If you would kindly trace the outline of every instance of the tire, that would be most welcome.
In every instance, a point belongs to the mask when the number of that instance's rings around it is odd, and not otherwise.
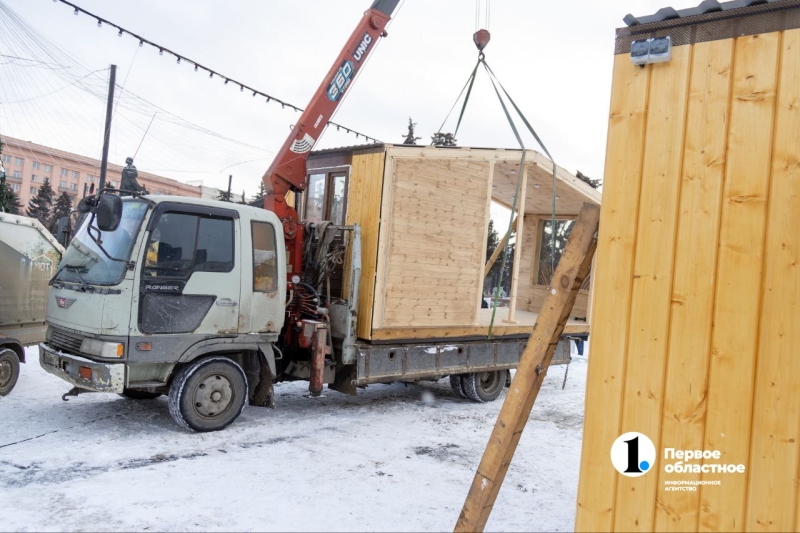
[[[468,398],[476,402],[482,403],[492,401],[496,399],[504,389],[508,372],[507,370],[500,370],[467,374],[462,376],[462,385]]]
[[[0,348],[0,396],[5,396],[10,393],[16,384],[19,376],[20,366],[20,362],[17,353],[10,349],[6,348]]]
[[[462,375],[450,375],[449,377],[450,381],[450,385],[453,391],[457,393],[460,397],[464,398],[468,398],[463,388],[462,383]]]
[[[248,388],[246,376],[242,368],[232,360],[222,357],[213,357],[197,361],[182,368],[175,377],[169,389],[169,411],[174,420],[183,427],[191,431],[202,432],[219,431],[231,424],[240,414],[246,405],[248,396]]]
[[[135,400],[150,400],[155,399],[163,395],[160,393],[143,391],[132,389],[126,389],[119,395],[125,398]]]

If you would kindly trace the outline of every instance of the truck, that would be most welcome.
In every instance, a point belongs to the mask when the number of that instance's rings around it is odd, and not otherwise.
[[[20,363],[26,363],[25,347],[34,346],[45,339],[46,327],[46,301],[49,289],[48,282],[55,272],[64,249],[41,223],[36,219],[0,212],[0,397],[9,394],[17,383],[20,371]]]
[[[532,325],[520,324],[495,337],[455,328],[440,336],[430,335],[397,337],[371,338],[376,287],[378,241],[389,240],[388,226],[370,218],[389,197],[365,194],[376,184],[364,173],[362,196],[350,191],[352,203],[344,217],[343,191],[334,184],[338,197],[315,197],[319,183],[310,179],[306,160],[362,65],[385,31],[398,0],[374,0],[263,177],[267,192],[261,207],[172,196],[152,196],[103,188],[82,206],[87,214],[75,233],[52,280],[47,305],[47,334],[40,346],[41,368],[73,385],[67,396],[93,392],[117,393],[136,401],[167,395],[170,414],[179,425],[193,431],[217,431],[229,426],[247,405],[274,407],[274,383],[304,379],[309,382],[309,398],[321,397],[324,387],[351,395],[369,384],[449,378],[455,392],[478,403],[499,397],[526,344]],[[452,302],[442,296],[436,309],[462,305],[479,307],[484,267],[479,245],[470,245],[480,263],[469,277],[468,302]],[[488,186],[483,184],[480,202],[488,217]],[[474,233],[486,243],[483,213]],[[310,208],[322,208],[327,218],[308,217]],[[442,273],[449,267],[440,265],[428,269]],[[383,167],[376,158],[373,166],[383,174]],[[466,162],[470,173],[481,165]]]

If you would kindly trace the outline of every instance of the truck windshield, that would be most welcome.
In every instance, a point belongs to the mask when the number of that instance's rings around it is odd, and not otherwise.
[[[114,232],[103,232],[92,228],[92,236],[98,236],[104,250],[112,257],[122,260],[126,262],[115,261],[106,256],[92,237],[87,233],[91,216],[86,217],[63,255],[55,280],[59,281],[100,285],[116,285],[123,279],[132,248],[148,206],[148,202],[132,198],[123,200],[122,217],[119,225]]]

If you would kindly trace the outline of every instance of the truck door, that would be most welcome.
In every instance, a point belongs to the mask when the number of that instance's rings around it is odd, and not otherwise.
[[[238,332],[241,270],[241,252],[236,245],[239,240],[240,229],[238,211],[222,208],[165,202],[156,207],[148,225],[149,233],[141,275],[138,321],[139,329],[143,334],[234,334]]]
[[[276,226],[272,222],[257,220],[252,220],[249,227],[251,239],[245,239],[251,249],[244,253],[251,256],[252,270],[246,269],[242,270],[251,274],[247,280],[243,279],[244,284],[243,291],[252,291],[250,306],[250,327],[252,332],[263,333],[278,333],[282,327],[285,313],[283,300],[279,290],[280,285],[279,280],[281,275],[279,268]]]

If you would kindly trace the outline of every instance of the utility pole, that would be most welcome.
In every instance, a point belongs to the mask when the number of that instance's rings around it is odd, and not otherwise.
[[[229,175],[229,181],[227,193],[227,200],[228,202],[232,202],[232,194],[231,190],[232,184],[232,175]]]
[[[112,64],[110,67],[109,84],[106,115],[102,156],[100,172],[99,190],[105,189],[108,159],[108,155],[110,140],[111,125],[113,110],[113,105],[116,74],[116,70],[117,66]]]

